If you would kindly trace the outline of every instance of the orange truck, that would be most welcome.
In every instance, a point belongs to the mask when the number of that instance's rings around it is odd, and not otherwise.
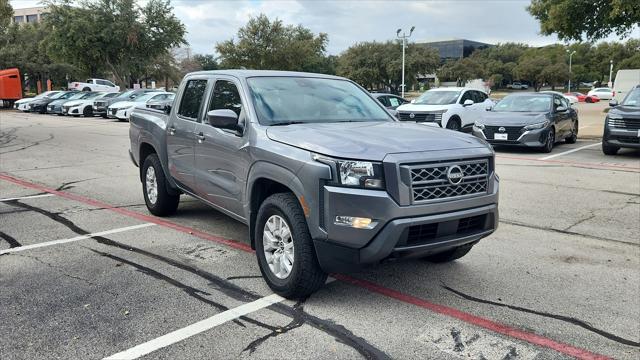
[[[10,69],[0,70],[0,101],[2,101],[2,105],[11,107],[14,101],[18,100],[22,98],[22,87],[19,70],[16,68],[12,68]]]

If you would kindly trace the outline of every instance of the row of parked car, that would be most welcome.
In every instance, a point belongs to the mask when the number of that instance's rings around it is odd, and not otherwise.
[[[481,90],[469,88],[438,88],[429,90],[416,99],[410,101],[391,94],[373,94],[373,96],[395,114],[400,121],[408,121],[422,123],[430,123],[444,128],[471,133],[495,146],[519,146],[536,148],[543,152],[550,152],[558,142],[576,143],[579,127],[578,111],[573,105],[578,102],[600,102],[600,97],[590,93],[586,95],[575,93],[573,95],[552,91],[513,93],[496,102]],[[620,103],[613,98],[613,90],[606,88],[592,90],[611,100],[610,105],[612,109],[606,117],[603,138],[603,152],[608,155],[616,154],[621,147],[639,148],[640,134],[640,86],[635,86]]]
[[[97,116],[116,119],[123,121],[128,120],[134,108],[140,106],[152,109],[163,110],[167,105],[172,103],[175,94],[154,89],[141,89],[122,92],[82,91],[73,90],[69,91],[48,91],[31,98],[25,98],[14,102],[14,108],[21,111],[49,114],[92,117]]]

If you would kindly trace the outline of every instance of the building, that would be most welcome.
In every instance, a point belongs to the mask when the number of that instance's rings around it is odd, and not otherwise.
[[[432,42],[418,43],[418,45],[434,48],[439,52],[441,60],[442,61],[449,59],[458,59],[468,57],[474,50],[487,48],[493,46],[492,44],[485,43],[463,39],[455,39],[451,40],[439,41]]]
[[[41,21],[45,17],[47,13],[47,7],[31,7],[33,8],[14,9],[13,22],[16,23],[29,23]]]

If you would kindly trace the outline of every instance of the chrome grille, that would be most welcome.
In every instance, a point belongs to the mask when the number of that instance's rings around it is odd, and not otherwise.
[[[630,119],[626,118],[624,119],[609,119],[608,121],[609,125],[616,128],[620,128],[634,130],[639,130],[640,128],[640,119]]]
[[[427,113],[405,112],[399,112],[399,117],[400,121],[404,121],[427,122],[435,122],[441,125],[442,119],[442,112],[434,113]],[[411,118],[411,114],[415,115]]]
[[[413,165],[409,166],[411,181],[412,198],[414,203],[419,202],[425,202],[451,198],[472,196],[486,194],[488,190],[488,179],[490,171],[488,159],[477,159],[465,161],[427,164]],[[450,168],[459,166],[463,175],[459,183],[455,183],[455,181],[450,181],[447,174]]]
[[[503,132],[498,131],[502,127],[498,126],[485,126],[484,132],[486,139],[491,140],[495,139],[495,133],[502,133],[506,133],[508,137],[507,140],[517,140],[523,132],[523,127],[505,126]]]

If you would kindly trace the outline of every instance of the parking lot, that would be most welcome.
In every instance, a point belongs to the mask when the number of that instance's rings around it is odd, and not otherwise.
[[[615,358],[636,360],[640,355],[640,157],[638,152],[622,149],[617,157],[603,156],[597,136],[601,133],[604,104],[580,104],[581,136],[576,144],[558,144],[550,155],[524,150],[498,149],[496,160],[500,183],[500,227],[462,259],[448,264],[434,264],[419,260],[387,263],[358,273],[332,276],[325,287],[305,301],[294,302],[274,296],[262,280],[245,226],[195,200],[183,196],[177,214],[166,219],[150,216],[144,204],[138,172],[129,159],[128,123],[98,118],[74,118],[0,111],[0,359],[71,358],[123,358],[198,359],[227,358],[508,359]]]

